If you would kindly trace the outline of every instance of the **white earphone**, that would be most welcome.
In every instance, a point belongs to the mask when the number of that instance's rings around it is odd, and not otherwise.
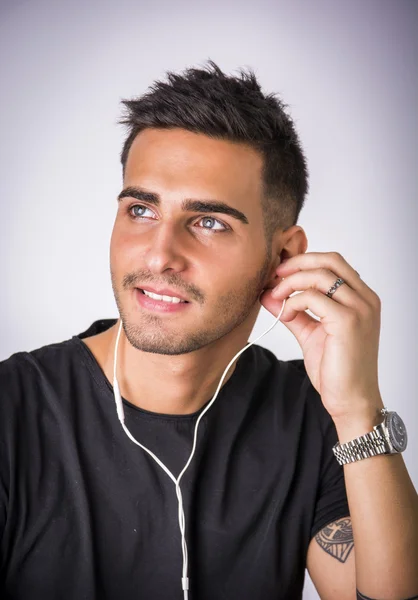
[[[198,417],[195,428],[193,446],[190,456],[184,468],[176,479],[169,469],[148,449],[137,441],[130,433],[124,422],[124,413],[122,400],[116,375],[117,355],[118,345],[122,327],[122,320],[118,331],[115,347],[114,356],[114,371],[113,384],[116,407],[118,416],[123,428],[130,439],[136,444],[148,452],[174,482],[179,504],[178,518],[182,539],[183,563],[183,569],[181,582],[184,595],[184,600],[188,600],[189,580],[187,573],[188,569],[188,561],[187,546],[185,538],[185,520],[181,490],[179,484],[181,478],[191,462],[196,446],[198,425],[201,419],[206,412],[213,404],[218,394],[226,374],[233,363],[238,356],[272,329],[276,325],[280,318],[284,308],[286,300],[284,300],[280,311],[274,323],[261,335],[252,342],[248,344],[236,354],[225,369],[214,396],[206,408]]]

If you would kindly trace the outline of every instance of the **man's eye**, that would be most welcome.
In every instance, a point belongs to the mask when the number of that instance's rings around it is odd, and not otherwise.
[[[222,222],[212,217],[204,217],[199,220],[202,221],[205,223],[203,229],[207,229],[211,231],[224,231],[228,229]],[[220,228],[208,227],[206,226],[208,222],[211,223],[217,223],[222,227]]]
[[[230,228],[219,220],[209,216],[201,217],[198,222],[202,222],[205,224],[201,228],[204,230],[217,232],[226,231]],[[143,218],[143,217],[148,218],[144,213],[148,210],[153,214],[151,210],[147,206],[137,204],[132,206],[127,210],[132,219],[137,220]],[[219,226],[209,226],[216,223]]]
[[[148,207],[141,205],[132,205],[128,210],[129,213],[134,219],[139,218],[144,216],[144,213],[139,211],[143,211],[150,210],[151,213],[152,211]],[[138,211],[135,209],[139,209]]]

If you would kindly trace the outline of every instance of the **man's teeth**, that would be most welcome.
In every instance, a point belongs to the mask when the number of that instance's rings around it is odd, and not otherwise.
[[[180,299],[180,298],[163,295],[159,295],[145,290],[142,290],[144,294],[156,300],[161,300],[166,302],[175,303],[185,302],[186,301]]]

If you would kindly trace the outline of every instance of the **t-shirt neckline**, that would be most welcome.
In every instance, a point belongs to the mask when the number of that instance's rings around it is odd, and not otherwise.
[[[86,337],[85,332],[77,335],[73,335],[70,341],[75,344],[76,348],[81,352],[84,362],[100,389],[110,395],[114,403],[114,391],[113,386],[106,376],[90,348],[85,344],[80,336]],[[148,417],[160,419],[166,419],[178,421],[185,420],[195,420],[201,414],[212,400],[213,396],[201,407],[197,411],[187,414],[180,414],[160,413],[142,408],[132,403],[122,396],[122,401],[124,405],[130,409]],[[230,391],[236,380],[240,379],[240,374],[243,368],[244,360],[242,360],[249,349],[248,348],[238,357],[234,372],[227,382],[222,386],[218,393],[215,403],[219,400],[221,396]],[[112,324],[109,319],[110,326],[118,320],[115,319]],[[88,331],[97,323],[96,322],[91,325]]]

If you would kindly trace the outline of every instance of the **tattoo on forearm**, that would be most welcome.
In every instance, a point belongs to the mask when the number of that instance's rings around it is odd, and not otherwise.
[[[373,599],[360,593],[357,589],[356,591],[357,595],[357,600],[379,600],[377,599]],[[403,600],[416,600],[418,599],[418,595],[416,595],[414,596]]]
[[[351,521],[351,517],[345,517],[331,523],[325,527],[316,534],[315,539],[322,549],[344,564],[354,546],[354,542]]]

